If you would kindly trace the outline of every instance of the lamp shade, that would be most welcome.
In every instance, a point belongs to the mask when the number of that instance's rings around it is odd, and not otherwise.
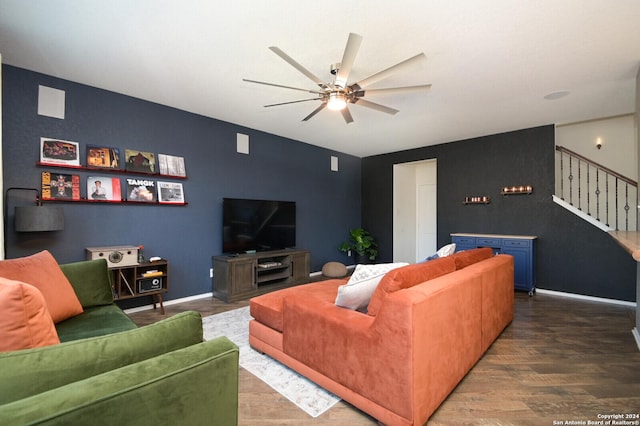
[[[37,205],[35,206],[15,206],[15,228],[16,232],[32,232],[55,231],[64,230],[64,213],[62,207]]]

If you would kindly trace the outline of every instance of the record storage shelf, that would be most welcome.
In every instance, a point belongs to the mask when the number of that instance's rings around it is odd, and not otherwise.
[[[132,175],[145,176],[151,178],[174,179],[186,180],[187,176],[166,175],[155,173],[149,173],[133,171],[129,171],[122,169],[114,169],[86,166],[75,166],[41,162],[36,162],[36,166],[42,168],[53,168],[91,172],[115,174],[126,176]],[[40,197],[40,201],[47,202],[77,203],[100,204],[127,204],[160,206],[187,206],[188,202],[164,202],[154,201],[150,202],[129,200],[125,199],[117,200],[93,200],[83,197],[77,199]]]

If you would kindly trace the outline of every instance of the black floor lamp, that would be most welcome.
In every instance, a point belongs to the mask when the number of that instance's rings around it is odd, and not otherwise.
[[[36,197],[34,205],[18,206],[15,207],[14,228],[16,232],[37,232],[58,231],[64,229],[64,212],[61,206],[43,206],[40,197],[40,193],[37,189],[12,187],[7,189],[5,193],[4,208],[4,221],[5,225],[4,246],[6,257],[6,247],[8,223],[8,199],[10,191],[28,191],[35,192]]]

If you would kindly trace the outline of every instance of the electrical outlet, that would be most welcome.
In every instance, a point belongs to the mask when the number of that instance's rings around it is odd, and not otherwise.
[[[209,271],[210,277],[211,278],[213,278],[213,268],[210,268],[210,273]]]

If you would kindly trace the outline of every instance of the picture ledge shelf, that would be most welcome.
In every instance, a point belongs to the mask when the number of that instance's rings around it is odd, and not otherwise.
[[[105,173],[109,173],[133,175],[138,175],[158,177],[166,178],[171,179],[187,179],[186,176],[169,175],[157,173],[150,173],[134,171],[122,169],[107,168],[86,166],[77,166],[73,165],[52,163],[40,162],[36,162],[36,166],[41,167],[52,167],[57,168],[78,170],[96,172]]]
[[[184,206],[188,205],[188,202],[163,202],[155,201],[151,202],[127,200],[126,199],[118,200],[94,200],[83,198],[77,199],[73,199],[43,198],[38,199],[43,202],[50,202],[73,203],[100,204],[126,204],[147,205],[156,206],[160,205],[165,206]]]

